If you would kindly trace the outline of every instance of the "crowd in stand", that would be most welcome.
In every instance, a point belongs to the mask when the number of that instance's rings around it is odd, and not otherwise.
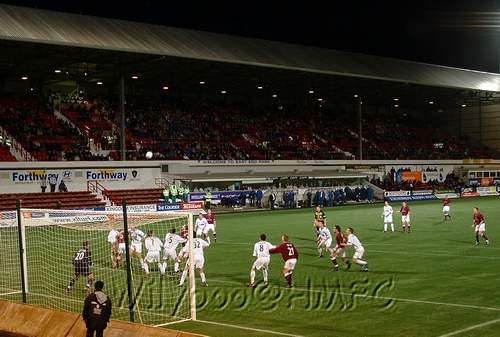
[[[146,151],[153,151],[155,159],[225,160],[264,159],[354,159],[358,151],[358,139],[357,128],[351,114],[332,111],[327,115],[312,117],[303,113],[281,110],[250,112],[234,104],[215,104],[207,101],[199,102],[174,101],[164,102],[143,97],[129,99],[126,119],[128,159],[143,159]],[[115,106],[104,99],[94,99],[79,97],[61,97],[51,95],[51,100],[43,104],[33,98],[16,99],[4,98],[0,100],[0,124],[39,160],[98,160],[119,159],[119,131]],[[364,120],[363,142],[364,146],[364,159],[452,159],[472,157],[480,158],[485,150],[465,140],[455,138],[417,118],[399,114],[375,115]],[[99,149],[108,151],[104,154],[90,151],[91,142]],[[67,120],[56,118],[51,109],[61,111]]]
[[[382,177],[378,176],[371,179],[370,182],[375,185],[387,191],[400,190],[406,190],[410,191],[415,190],[455,190],[460,184],[458,176],[453,171],[444,175],[441,169],[428,167],[421,171],[422,173],[422,177],[425,177],[426,173],[434,172],[438,172],[439,174],[438,178],[426,179],[423,181],[418,181],[409,179],[407,180],[403,179],[403,173],[413,171],[408,167],[401,167],[396,170],[394,167]]]

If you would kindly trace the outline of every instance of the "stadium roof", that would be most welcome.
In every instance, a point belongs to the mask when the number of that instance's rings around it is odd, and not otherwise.
[[[5,5],[0,5],[0,40],[8,40],[117,51],[176,57],[295,70],[317,73],[382,80],[441,87],[500,92],[500,75],[495,74],[393,59],[324,49],[263,40],[254,39],[133,22]]]

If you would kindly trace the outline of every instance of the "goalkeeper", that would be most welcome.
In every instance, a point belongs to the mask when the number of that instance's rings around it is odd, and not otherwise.
[[[80,276],[84,276],[87,277],[86,291],[90,292],[94,279],[92,271],[92,260],[89,241],[83,241],[82,247],[75,252],[72,263],[74,267],[74,276],[67,287],[66,292],[69,292],[73,286]]]

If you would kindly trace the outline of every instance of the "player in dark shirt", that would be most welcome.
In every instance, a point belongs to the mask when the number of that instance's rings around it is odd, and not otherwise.
[[[207,220],[208,224],[214,225],[213,226],[213,230],[214,242],[218,241],[217,240],[216,227],[216,217],[215,213],[213,213],[211,209],[208,209],[206,214],[204,216]]]
[[[334,266],[334,271],[339,271],[339,266],[337,261],[337,257],[340,256],[343,260],[349,270],[351,266],[351,262],[350,262],[346,252],[346,245],[347,239],[342,233],[340,225],[335,225],[334,228],[336,243],[331,256],[331,260]]]
[[[314,218],[314,222],[313,224],[316,229],[316,233],[317,237],[319,235],[319,231],[321,224],[324,224],[326,228],[327,224],[326,223],[326,215],[322,209],[321,210],[320,206],[317,206],[315,210]]]
[[[292,287],[292,274],[298,259],[299,255],[298,251],[294,245],[288,241],[289,239],[285,233],[282,237],[282,243],[278,246],[268,251],[272,254],[275,253],[281,253],[282,257],[285,262],[283,270],[283,274],[286,280],[288,289]]]
[[[480,213],[479,208],[475,207],[473,209],[473,227],[475,234],[476,241],[476,245],[479,245],[479,237],[483,237],[485,240],[485,244],[488,245],[489,243],[489,238],[485,235],[486,230],[486,226],[484,216]]]
[[[92,271],[92,260],[89,241],[83,241],[82,247],[75,252],[72,263],[74,267],[74,276],[67,287],[66,292],[69,292],[73,286],[80,276],[84,276],[87,277],[86,291],[90,292],[94,279]]]

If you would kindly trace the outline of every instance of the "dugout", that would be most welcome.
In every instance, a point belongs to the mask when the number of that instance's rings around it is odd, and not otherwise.
[[[22,93],[41,95],[56,91],[78,94],[103,95],[120,103],[122,129],[125,121],[125,104],[132,102],[133,98],[154,96],[166,100],[208,100],[247,106],[256,115],[264,110],[276,113],[303,113],[320,118],[336,118],[331,110],[357,112],[351,116],[358,121],[369,118],[380,111],[395,111],[402,114],[418,114],[458,135],[467,135],[499,151],[500,76],[495,74],[289,44],[110,19],[4,5],[0,5],[0,89],[3,94]],[[352,154],[353,159],[363,159],[363,141]],[[120,150],[122,160],[127,158],[126,142],[122,140]],[[362,123],[359,124],[358,135],[363,136]]]

